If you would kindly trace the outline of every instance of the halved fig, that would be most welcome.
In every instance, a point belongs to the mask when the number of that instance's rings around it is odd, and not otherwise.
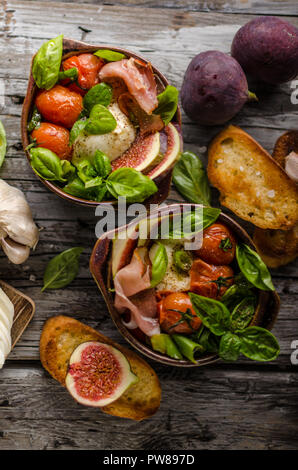
[[[146,136],[138,135],[133,143],[129,149],[121,156],[116,159],[112,162],[112,169],[113,171],[121,167],[130,167],[135,169],[139,171],[145,171],[148,167],[152,167],[154,163],[159,156],[160,148],[160,136],[159,132],[155,132]]]
[[[159,163],[152,169],[146,174],[152,179],[156,178],[162,173],[166,170],[171,167],[178,158],[181,148],[181,143],[180,136],[176,128],[173,124],[169,123],[164,130],[167,136],[167,149],[165,154],[163,158],[160,163]]]
[[[105,343],[91,341],[80,344],[73,352],[70,358],[69,365],[69,369],[65,381],[66,387],[72,396],[81,404],[96,407],[103,407],[117,400],[130,386],[138,381],[138,377],[132,373],[129,362],[123,354],[117,349]]]

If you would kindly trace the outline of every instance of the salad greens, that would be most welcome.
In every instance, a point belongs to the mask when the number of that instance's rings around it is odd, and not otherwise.
[[[159,115],[163,121],[165,125],[169,124],[169,123],[173,118],[177,110],[178,102],[178,97],[179,93],[176,87],[168,85],[162,93],[157,96],[158,102],[158,107],[154,110],[154,114]]]
[[[62,165],[61,161],[57,155],[50,150],[42,147],[36,147],[30,149],[31,165],[36,174],[42,178],[51,181],[67,182],[63,176],[63,172]]]
[[[113,91],[112,92],[112,87],[105,83],[99,83],[91,88],[84,97],[83,102],[84,107],[87,112],[90,113],[92,109],[95,104],[100,104],[106,107],[111,103]]]
[[[275,289],[272,282],[270,273],[267,267],[260,257],[257,252],[251,249],[248,245],[244,244],[237,244],[236,249],[236,257],[241,271],[248,281],[256,287],[262,290],[270,291],[268,290],[274,291]]]
[[[218,353],[221,358],[225,360],[237,360],[240,352],[252,360],[265,361],[275,360],[280,351],[278,343],[275,337],[267,330],[263,328],[255,326],[247,326],[247,321],[244,317],[245,310],[241,309],[242,316],[238,315],[239,306],[231,314],[223,303],[193,293],[189,293],[190,298],[194,309],[204,325],[215,335],[221,337]],[[247,314],[251,321],[251,310],[246,310]]]
[[[63,36],[62,34],[57,37],[48,41],[43,44],[37,53],[33,61],[32,71],[33,77],[37,86],[44,89],[48,90],[54,86],[58,80],[62,56],[63,46]]]
[[[94,53],[94,55],[103,59],[108,62],[112,62],[119,61],[127,57],[123,54],[112,50],[104,49],[100,49]]]
[[[42,291],[46,289],[58,289],[66,286],[72,282],[77,275],[79,268],[79,257],[83,250],[83,247],[74,247],[63,252],[51,259],[47,266],[45,271],[43,280],[44,284]]]
[[[90,117],[87,121],[86,126],[85,124],[84,131],[88,134],[93,134],[100,135],[108,133],[113,131],[117,127],[117,122],[113,115],[106,107],[101,104],[95,104],[92,108],[90,113]]]
[[[197,212],[192,210],[187,212],[183,213],[182,218],[175,219],[175,214],[170,222],[169,238],[174,239],[181,239],[189,237],[187,236],[192,236],[194,232],[198,232],[203,230],[216,221],[220,213],[220,209],[209,207],[204,207],[203,211]],[[188,233],[182,230],[185,226],[190,227],[191,233]]]
[[[203,166],[203,165],[198,156],[191,152],[188,151],[183,153],[173,169],[173,182],[177,189],[185,199],[191,202],[208,206],[210,205],[211,193],[206,171]]]
[[[111,173],[106,180],[107,190],[116,198],[121,197],[126,197],[126,201],[129,203],[136,202],[142,202],[157,191],[158,189],[155,183],[147,176],[132,168],[122,167],[124,168],[119,168]]]
[[[1,121],[0,122],[0,167],[2,166],[6,153],[7,142],[6,137],[6,133],[3,125]]]

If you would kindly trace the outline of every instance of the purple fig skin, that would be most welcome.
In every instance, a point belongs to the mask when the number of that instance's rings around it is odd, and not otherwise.
[[[295,78],[298,73],[298,29],[284,20],[274,17],[259,17],[252,20],[238,30],[233,41],[231,51],[232,56],[238,61],[246,73],[257,79],[270,84],[280,84]]]
[[[239,112],[249,97],[248,86],[245,74],[237,61],[227,54],[217,51],[206,51],[195,56],[190,63],[185,74],[181,92],[181,100],[182,106],[186,114],[194,121],[202,125],[216,125],[223,124],[230,120],[233,116]]]

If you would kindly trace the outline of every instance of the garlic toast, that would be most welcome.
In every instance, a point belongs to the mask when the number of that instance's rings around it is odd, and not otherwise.
[[[139,421],[152,416],[159,408],[161,397],[161,390],[159,381],[157,376],[151,367],[141,358],[135,353],[111,340],[92,328],[70,317],[60,315],[50,318],[44,325],[40,340],[40,357],[43,367],[49,372],[52,377],[65,386],[65,381],[68,370],[69,360],[75,348],[82,343],[90,341],[98,341],[113,346],[123,353],[129,362],[133,373],[138,376],[139,381],[124,392],[122,396],[112,403],[100,409],[105,413],[120,417],[127,418]]]
[[[209,146],[208,153],[208,176],[210,181],[221,193],[220,200],[221,204],[227,207],[242,219],[247,220],[261,228],[280,229],[287,230],[294,226],[298,219],[298,190],[296,184],[289,178],[285,172],[266,150],[261,147],[252,137],[238,127],[230,125],[216,136]]]

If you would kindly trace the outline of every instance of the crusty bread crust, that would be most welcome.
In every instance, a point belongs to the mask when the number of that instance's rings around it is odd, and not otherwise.
[[[75,348],[81,343],[89,341],[99,341],[113,346],[121,351],[126,357],[130,363],[132,371],[138,376],[139,380],[136,384],[132,385],[119,399],[107,406],[100,409],[105,413],[135,420],[141,420],[152,416],[158,409],[160,405],[161,395],[161,390],[159,380],[153,369],[141,358],[135,353],[111,340],[92,328],[70,317],[64,316],[58,316],[48,319],[43,328],[40,340],[40,357],[42,365],[52,376],[64,386],[70,357]]]
[[[261,228],[281,229],[288,230],[298,222],[298,190],[296,185],[287,175],[277,162],[250,136],[238,127],[230,125],[215,137],[209,147],[208,154],[208,176],[210,181],[221,193],[220,200],[221,204],[227,207],[240,217],[251,222]]]

